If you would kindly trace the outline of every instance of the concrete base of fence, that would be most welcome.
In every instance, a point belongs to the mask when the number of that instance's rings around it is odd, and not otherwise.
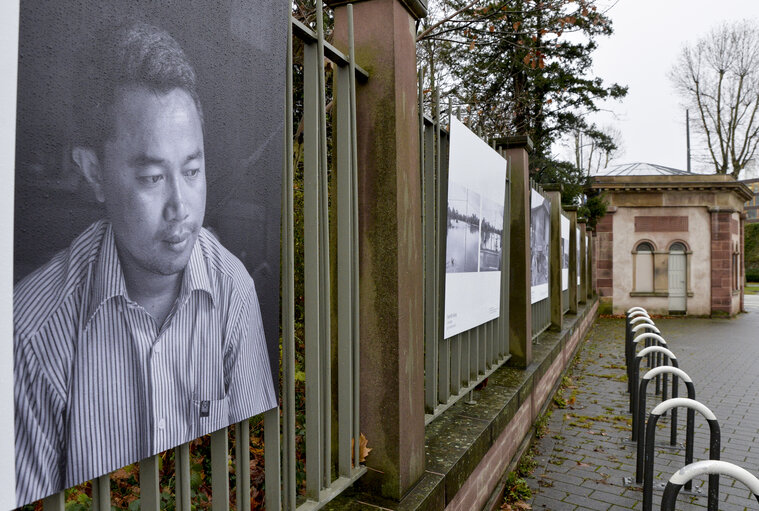
[[[521,453],[534,431],[534,422],[549,404],[549,398],[561,382],[561,378],[597,316],[598,300],[594,299],[579,308],[577,315],[566,314],[561,332],[545,332],[538,337],[532,347],[533,361],[526,369],[502,367],[491,375],[482,389],[474,392],[475,404],[468,404],[460,401],[427,426],[425,433],[426,466],[424,475],[400,502],[387,501],[361,491],[360,483],[328,505],[326,509],[360,509],[378,508],[400,510],[459,510],[466,511],[484,509],[493,504],[495,510],[501,505],[506,471]]]

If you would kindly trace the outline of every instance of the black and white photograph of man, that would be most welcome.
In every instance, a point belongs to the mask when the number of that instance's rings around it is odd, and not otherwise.
[[[79,205],[58,204],[62,216],[70,215],[78,222],[99,215],[45,263],[24,275],[14,286],[14,373],[16,484],[18,506],[161,452],[278,406],[261,303],[261,288],[241,258],[252,258],[244,249],[235,256],[223,243],[231,214],[216,210],[213,223],[208,222],[210,184],[218,181],[218,170],[209,164],[209,113],[201,96],[200,71],[172,33],[155,23],[127,16],[94,32],[71,82],[78,86],[70,92],[71,133],[28,157],[42,162],[37,167],[16,159],[22,187],[31,169],[45,175],[54,154],[69,153],[69,166],[80,178],[59,171],[49,182],[80,194],[87,189],[96,204],[83,214]],[[18,125],[24,125],[26,108],[20,86]],[[22,5],[21,41],[37,28],[26,24]],[[17,146],[27,147],[23,126],[17,133]],[[226,196],[226,208],[245,203],[242,199]],[[15,258],[19,267],[30,264],[20,259],[18,240]],[[235,226],[244,232],[257,227],[240,223]],[[23,57],[19,62],[20,81],[25,78]],[[278,262],[269,258],[261,275]],[[282,141],[281,126],[270,127]],[[17,188],[16,201],[25,202]],[[278,173],[268,178],[278,184]]]

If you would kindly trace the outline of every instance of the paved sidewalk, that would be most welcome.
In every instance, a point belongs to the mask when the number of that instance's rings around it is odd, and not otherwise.
[[[630,417],[623,356],[624,319],[600,319],[583,345],[571,375],[571,384],[562,394],[568,405],[563,409],[555,408],[548,422],[548,431],[537,443],[536,468],[527,482],[533,490],[532,509],[558,511],[580,509],[605,510],[640,509],[642,494],[639,488],[624,486],[623,477],[634,477],[636,454],[634,445],[630,444]],[[721,459],[738,464],[759,477],[759,297],[747,297],[747,312],[736,319],[654,319],[685,372],[693,378],[697,398],[714,412],[720,424],[722,441]],[[756,502],[744,486],[727,477],[721,477],[720,510],[756,509]],[[684,450],[657,449],[655,461],[656,483],[665,483],[673,473],[684,465]],[[701,486],[702,494],[681,492],[677,510],[706,509],[706,478],[696,478],[694,488]],[[708,427],[705,420],[697,413],[694,461],[708,459]],[[678,442],[685,442],[685,409],[680,408],[678,419],[679,426]],[[667,426],[657,432],[657,444],[668,442],[669,422],[666,417],[659,421]],[[649,385],[648,411],[661,400],[652,396],[653,385]],[[654,492],[654,509],[660,509],[661,489]],[[680,397],[686,394],[681,384]]]

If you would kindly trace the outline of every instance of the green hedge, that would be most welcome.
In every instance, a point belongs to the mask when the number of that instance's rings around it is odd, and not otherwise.
[[[746,281],[749,282],[759,282],[759,269],[749,269],[747,268],[745,274],[746,272]]]

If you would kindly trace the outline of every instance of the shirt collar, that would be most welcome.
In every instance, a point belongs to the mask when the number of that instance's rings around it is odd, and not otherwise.
[[[94,272],[92,279],[91,291],[87,314],[88,323],[102,304],[115,297],[123,296],[126,301],[128,296],[111,223],[107,221],[107,226],[102,240],[100,253],[95,263]],[[204,291],[208,294],[212,304],[215,303],[207,267],[205,263],[201,243],[202,235],[198,235],[188,263],[185,269],[177,301],[178,306],[183,305],[194,290]]]

